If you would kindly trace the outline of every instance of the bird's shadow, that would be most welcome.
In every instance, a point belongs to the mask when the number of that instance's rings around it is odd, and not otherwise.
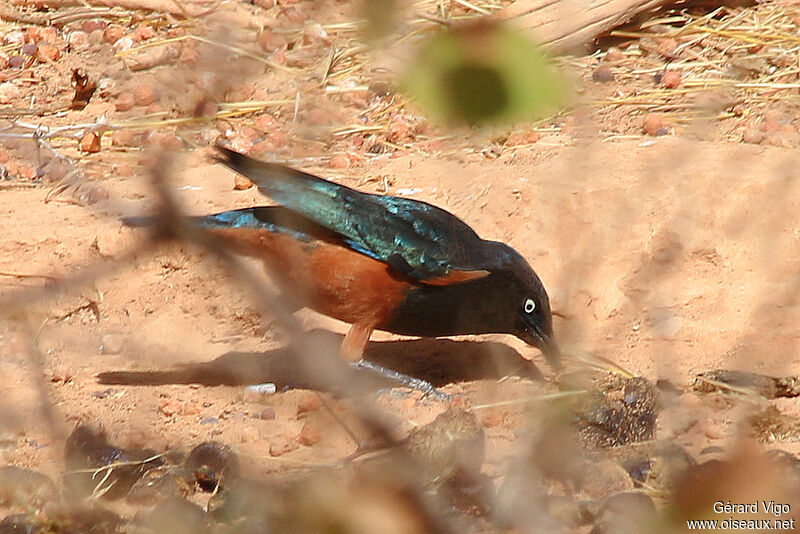
[[[504,344],[492,342],[458,341],[443,339],[420,339],[404,341],[371,342],[366,349],[365,358],[373,363],[429,382],[437,388],[450,383],[486,379],[498,379],[508,376],[516,376],[533,380],[543,380],[543,376],[534,363],[524,358],[514,349]],[[167,384],[242,385],[273,383],[280,389],[291,388],[326,389],[308,374],[288,346],[264,352],[228,352],[209,362],[188,364],[169,370],[131,371],[111,371],[98,374],[99,383],[111,385],[163,385]],[[320,336],[332,343],[341,344],[343,336],[320,330],[309,331],[309,336]],[[393,385],[385,379],[360,370],[359,374],[374,384],[376,388]]]

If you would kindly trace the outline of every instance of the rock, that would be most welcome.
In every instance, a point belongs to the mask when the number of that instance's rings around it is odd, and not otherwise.
[[[621,61],[625,59],[625,55],[619,48],[615,47],[610,47],[606,53],[605,57],[605,61],[610,62],[617,62]]]
[[[288,41],[282,36],[274,33],[268,28],[266,28],[257,34],[257,41],[263,50],[268,53],[272,53],[278,50],[286,50],[288,47]]]
[[[743,133],[742,138],[742,142],[750,144],[761,144],[765,138],[765,133],[760,129],[751,127],[746,129]]]
[[[155,36],[155,31],[152,26],[146,25],[139,25],[134,31],[136,38],[140,41],[151,39]]]
[[[123,523],[123,519],[115,513],[100,506],[82,506],[71,503],[54,510],[48,510],[48,521],[49,525],[48,532],[72,533],[115,534],[120,532],[120,528]]]
[[[194,474],[182,467],[170,466],[163,466],[148,471],[134,484],[127,496],[128,501],[136,504],[149,505],[157,504],[171,497],[186,497],[194,493],[195,481]]]
[[[132,93],[123,92],[119,95],[116,100],[114,105],[117,111],[128,111],[134,107],[135,103],[134,97]]]
[[[300,10],[295,7],[291,6],[283,9],[279,14],[279,19],[283,19],[295,25],[301,25],[305,22],[306,18]]]
[[[13,514],[5,517],[0,523],[0,534],[37,534],[43,531],[42,526],[34,522],[34,518],[27,514]]]
[[[657,510],[653,501],[648,495],[640,491],[629,491],[615,494],[606,499],[598,513],[591,534],[638,534],[646,531],[653,525],[658,524],[658,517]]]
[[[329,162],[329,167],[333,169],[345,169],[349,168],[350,164],[349,158],[345,155],[336,155],[331,158]]]
[[[587,448],[612,447],[638,442],[651,440],[655,435],[658,393],[654,384],[642,377],[624,378],[609,373],[600,375],[590,393],[579,400],[574,404],[578,434]]]
[[[458,471],[475,474],[479,472],[484,460],[485,450],[485,437],[483,429],[474,413],[456,408],[450,408],[429,424],[415,429],[410,433],[404,445],[410,456],[418,459],[419,463],[425,467],[425,480],[438,483],[446,481]]]
[[[117,54],[131,49],[135,44],[133,38],[129,36],[124,36],[117,40],[112,46],[113,51]]]
[[[658,134],[658,130],[663,127],[663,120],[659,114],[652,113],[645,116],[643,120],[643,127],[642,129],[644,133],[651,136],[655,136]]]
[[[60,52],[59,48],[53,45],[44,44],[39,46],[36,55],[37,60],[44,62],[52,62],[57,61],[60,57],[61,52]]]
[[[113,24],[106,27],[103,33],[103,41],[107,43],[114,44],[118,40],[122,38],[125,34],[125,30],[121,26]]]
[[[681,71],[669,70],[663,73],[661,80],[660,85],[665,88],[671,89],[679,87],[681,84],[682,78]]]
[[[97,30],[104,31],[108,25],[106,21],[98,19],[88,20],[83,22],[81,26],[81,30],[87,34]]]
[[[133,147],[136,143],[136,135],[131,129],[127,128],[123,128],[113,131],[111,136],[112,146],[121,147]]]
[[[592,73],[592,80],[596,82],[602,83],[606,83],[614,81],[615,77],[611,69],[605,66],[598,66]]]
[[[82,152],[91,153],[98,153],[101,149],[101,144],[100,137],[97,133],[91,132],[85,135],[81,138],[79,146]]]
[[[83,31],[74,31],[69,34],[68,38],[68,42],[70,47],[73,51],[84,51],[88,47],[89,39],[88,33]]]
[[[270,438],[269,443],[270,443],[270,447],[269,451],[271,456],[279,457],[300,447],[299,443],[295,440],[289,439],[284,436],[275,436]]]
[[[28,44],[24,44],[20,49],[21,55],[28,56],[32,57],[37,55],[38,50],[38,46],[34,44],[30,43]]]
[[[73,492],[78,496],[87,496],[99,492],[104,498],[113,499],[121,497],[128,493],[136,481],[149,470],[164,464],[161,458],[151,459],[155,452],[147,449],[135,450],[128,450],[116,447],[108,443],[104,434],[83,425],[77,427],[68,438],[65,445],[65,462],[68,472],[64,476],[64,486],[68,492]],[[101,469],[112,464],[113,468]]]
[[[263,481],[240,478],[233,481],[210,498],[208,502],[208,513],[219,522],[237,525],[236,532],[270,532],[273,526],[269,520],[271,515],[281,510],[279,497],[275,490]],[[254,519],[268,520],[267,527],[253,530],[243,529],[243,522]]]
[[[179,497],[171,497],[159,504],[143,516],[142,524],[152,532],[159,533],[186,534],[200,534],[209,533],[211,530],[207,521],[205,512],[199,506]]]
[[[115,332],[108,332],[103,335],[101,340],[100,353],[105,355],[110,354],[119,354],[123,349],[125,342],[125,338],[122,334]]]
[[[299,417],[304,414],[311,412],[315,412],[321,409],[323,405],[318,393],[312,392],[304,392],[298,401],[297,412],[297,416]]]
[[[316,422],[311,419],[307,419],[304,424],[298,436],[299,443],[306,446],[313,446],[321,440],[321,432]]]
[[[58,491],[52,479],[44,474],[25,468],[14,466],[5,466],[0,468],[0,503],[11,506],[20,505],[27,505],[40,506],[45,503],[58,499]]]
[[[254,122],[254,126],[258,129],[264,131],[270,131],[275,129],[279,127],[277,120],[271,115],[264,114],[258,117]]]
[[[185,468],[194,474],[199,487],[206,491],[213,491],[231,479],[238,477],[240,469],[238,457],[228,445],[211,441],[199,444],[190,453],[185,462]]]
[[[155,102],[158,98],[157,92],[152,85],[142,84],[135,87],[133,91],[133,100],[136,106],[147,106]]]
[[[580,481],[580,490],[590,498],[596,500],[604,499],[613,494],[618,492],[631,490],[634,488],[633,482],[627,471],[617,462],[609,460],[602,460],[594,462],[586,462],[585,469],[583,475]]]
[[[260,419],[265,420],[273,420],[276,418],[276,414],[275,410],[271,407],[266,407],[256,416]]]

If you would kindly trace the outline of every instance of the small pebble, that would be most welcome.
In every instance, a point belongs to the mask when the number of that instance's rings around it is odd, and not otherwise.
[[[312,23],[305,27],[303,39],[304,43],[313,45],[318,44],[329,45],[331,41],[327,32],[320,23]]]
[[[273,116],[269,115],[260,115],[254,122],[254,126],[259,129],[265,131],[272,130],[277,128],[278,124],[276,120]]]
[[[123,128],[114,131],[111,136],[112,146],[123,147],[130,147],[134,145],[136,138],[135,134],[132,129],[127,128]]]
[[[113,43],[112,47],[115,53],[123,52],[132,49],[135,43],[133,39],[128,36],[124,36]]]
[[[257,34],[257,40],[262,49],[266,52],[271,53],[277,50],[286,50],[288,46],[288,41],[282,36],[274,34],[270,29],[266,28]]]
[[[349,168],[350,164],[349,158],[345,155],[335,155],[330,159],[329,163],[329,167],[333,169],[345,169]]]
[[[659,129],[664,127],[663,120],[660,115],[652,113],[645,116],[643,122],[643,132],[648,135],[653,136],[659,135],[658,134]]]
[[[133,99],[136,106],[147,106],[157,100],[158,96],[154,88],[150,85],[141,84],[134,88],[133,95]]]
[[[46,43],[53,43],[57,41],[58,37],[58,32],[56,28],[52,27],[44,27],[40,29],[39,42]]]
[[[95,44],[99,44],[104,42],[104,31],[99,29],[93,31],[88,34],[88,39],[90,43]]]
[[[593,81],[601,83],[606,83],[614,81],[614,75],[610,68],[604,66],[600,66],[593,71],[592,76]]]
[[[265,396],[274,394],[277,390],[275,383],[267,383],[265,384],[260,384],[247,386],[244,391],[244,400],[247,402],[259,402]]]
[[[60,57],[60,50],[54,45],[46,44],[39,46],[36,56],[37,60],[44,62],[50,62],[57,61]]]
[[[103,41],[112,44],[123,37],[125,35],[125,31],[122,27],[118,25],[112,24],[105,28],[103,35]]]
[[[88,45],[89,39],[89,34],[83,31],[75,31],[70,33],[68,38],[68,42],[70,46],[73,50],[81,50],[85,49]]]
[[[265,140],[255,144],[250,147],[249,154],[255,157],[262,157],[269,154],[275,152],[277,148],[272,141]]]
[[[103,334],[100,349],[100,353],[105,355],[112,354],[119,354],[123,349],[125,342],[125,338],[122,334],[111,332]]]
[[[300,25],[305,22],[306,18],[300,10],[294,7],[290,6],[282,10],[282,11],[279,15],[280,18],[283,18],[292,23],[296,25]]]
[[[115,110],[120,111],[128,111],[134,107],[135,103],[133,94],[125,92],[127,93],[121,93],[117,98],[114,104]]]
[[[305,446],[313,446],[321,440],[321,432],[315,420],[307,419],[304,424],[298,436],[298,442]]]
[[[34,44],[24,44],[21,48],[20,50],[22,55],[31,56],[35,56],[37,52],[38,48],[38,46]]]
[[[204,417],[200,422],[201,425],[215,425],[219,424],[219,419],[215,417]]]
[[[101,147],[100,137],[97,133],[91,132],[83,136],[80,142],[80,151],[88,153],[95,153],[100,151]]]
[[[94,20],[89,20],[82,22],[81,29],[83,32],[90,33],[97,30],[103,31],[107,28],[108,24],[103,20],[96,19]]]
[[[25,42],[25,32],[18,30],[13,30],[4,35],[3,41],[4,44],[21,44]]]
[[[12,56],[9,60],[9,66],[12,68],[21,68],[23,67],[25,63],[25,59],[21,56],[17,55],[18,56]]]
[[[64,365],[60,365],[55,367],[51,370],[50,377],[51,382],[57,383],[60,382],[65,384],[73,380],[74,374],[69,366]]]
[[[258,418],[264,420],[272,420],[276,419],[276,413],[273,407],[266,407],[258,414]]]
[[[104,390],[98,390],[91,393],[91,397],[94,398],[103,399],[107,397],[112,393],[113,393],[113,389],[109,388],[108,388]]]
[[[746,129],[743,133],[742,138],[742,142],[750,144],[758,144],[762,143],[765,137],[765,134],[761,129],[751,127]]]
[[[145,25],[139,25],[134,32],[135,35],[138,40],[147,40],[153,38],[155,35],[155,30],[151,26]]]
[[[679,87],[681,84],[681,71],[669,70],[664,73],[661,78],[660,85],[665,88],[669,88],[670,89]]]
[[[247,178],[241,175],[237,174],[234,178],[234,185],[233,190],[246,190],[252,188],[255,184]]]
[[[283,132],[279,130],[268,132],[267,139],[273,143],[276,148],[280,148],[284,146],[288,143],[288,136]]]
[[[298,417],[304,414],[317,411],[322,408],[322,402],[318,394],[314,392],[305,392],[298,401],[297,412]]]
[[[620,464],[610,460],[601,460],[588,465],[583,474],[580,485],[583,492],[592,499],[599,500],[621,491],[628,491],[633,489],[633,482],[628,473]]]
[[[608,62],[616,62],[624,60],[625,56],[623,52],[618,48],[614,47],[610,47],[607,52],[604,59]]]

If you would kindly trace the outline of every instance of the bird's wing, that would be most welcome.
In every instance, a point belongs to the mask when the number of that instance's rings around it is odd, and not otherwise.
[[[196,227],[209,229],[232,228],[265,229],[269,231],[288,235],[300,241],[322,240],[339,244],[344,243],[344,237],[283,206],[262,206],[234,210],[208,215],[187,217],[190,224]],[[139,216],[137,217],[125,217],[121,220],[127,225],[134,227],[144,227],[154,225],[157,221],[157,217]]]
[[[261,162],[223,147],[218,147],[221,155],[219,161],[235,171],[244,175],[257,184],[261,192],[287,208],[342,236],[344,245],[384,263],[400,273],[432,285],[447,285],[481,277],[503,267],[509,260],[484,241],[465,223],[446,211],[424,202],[396,197],[375,195],[361,192],[282,165]]]

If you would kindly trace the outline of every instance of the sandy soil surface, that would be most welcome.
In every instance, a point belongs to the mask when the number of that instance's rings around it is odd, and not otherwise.
[[[413,188],[413,197],[435,203],[466,219],[482,236],[507,241],[527,257],[549,288],[556,312],[556,333],[569,352],[602,355],[637,375],[687,384],[695,373],[716,368],[734,368],[776,375],[790,374],[798,365],[797,273],[800,244],[796,155],[785,149],[712,144],[665,138],[647,142],[589,143],[521,150],[492,161],[469,162],[407,156],[375,161],[340,178],[342,183],[374,190],[368,180],[391,175],[394,189]],[[216,259],[176,244],[131,262],[87,288],[43,303],[27,314],[27,324],[37,326],[44,373],[60,421],[95,421],[120,432],[140,433],[167,446],[216,437],[254,452],[267,450],[272,437],[300,431],[295,409],[302,392],[280,393],[264,402],[276,408],[275,421],[256,421],[248,416],[259,407],[244,401],[242,387],[162,386],[104,388],[95,377],[102,371],[167,369],[177,364],[211,361],[230,351],[269,351],[285,343]],[[43,204],[41,189],[5,190],[2,196],[3,271],[48,275],[77,273],[87,265],[112,261],[141,240],[141,232],[124,227],[116,216],[68,204]],[[39,404],[21,334],[8,324],[1,344],[9,412],[20,418],[33,447],[7,451],[8,461],[38,463],[59,450],[55,443],[41,449],[42,428],[36,424]],[[173,185],[190,213],[203,213],[264,203],[256,191],[233,192],[231,173],[196,156],[183,162]],[[129,214],[148,210],[146,181],[109,178],[104,182]],[[288,453],[299,458],[333,458],[352,451],[347,436],[331,428],[318,446]],[[500,342],[543,364],[537,351],[506,335],[469,338],[475,342]],[[298,313],[306,327],[345,332],[348,326],[304,310]],[[425,403],[403,410],[417,424],[428,422],[442,407]],[[483,383],[469,382],[443,387],[478,403]],[[21,287],[43,285],[38,279],[4,280],[4,297]],[[202,425],[203,419],[225,415],[216,426]],[[434,358],[422,351],[405,355],[415,359]],[[378,340],[394,339],[394,335],[376,334]]]
[[[402,150],[350,159],[344,169],[314,155],[288,154],[302,168],[368,192],[383,192],[428,201],[459,215],[484,237],[508,242],[530,261],[550,292],[557,336],[569,356],[568,370],[581,367],[580,358],[600,357],[649,380],[668,379],[683,389],[702,371],[735,368],[775,376],[796,374],[800,361],[800,189],[796,149],[673,136],[609,139],[577,128],[571,133],[551,133],[519,147],[485,151]],[[249,293],[216,257],[190,246],[173,244],[127,256],[146,241],[146,233],[122,226],[120,216],[152,211],[155,199],[147,172],[139,172],[135,149],[105,150],[82,158],[91,179],[107,191],[110,200],[89,206],[63,201],[43,202],[49,187],[38,182],[7,181],[0,192],[0,300],[36,287],[43,291],[5,311],[0,327],[0,370],[3,374],[0,463],[30,467],[56,477],[63,471],[63,439],[78,422],[104,427],[112,444],[166,451],[213,439],[229,444],[246,459],[243,470],[254,477],[337,460],[356,451],[356,444],[334,415],[350,418],[347,401],[324,396],[332,410],[325,409],[311,390],[294,389],[258,398],[245,392],[245,384],[269,381],[256,352],[270,358],[289,342],[268,316],[263,316]],[[518,398],[539,391],[539,385],[521,372],[531,359],[548,379],[553,377],[538,351],[507,335],[468,336],[454,341],[413,340],[376,332],[368,353],[379,361],[430,380],[472,406]],[[211,162],[204,151],[185,149],[169,171],[169,185],[188,213],[199,214],[268,203],[255,189],[234,190],[234,174]],[[673,437],[694,453],[709,445],[729,446],[739,436],[741,415],[731,401],[688,393],[693,420],[673,425],[668,416],[659,419],[658,437]],[[486,435],[485,474],[500,485],[520,442],[520,406],[477,410]],[[403,432],[428,423],[447,408],[446,403],[402,392],[378,397]],[[101,273],[93,282],[55,295],[46,292],[54,277],[80,276],[97,270]],[[306,310],[296,313],[305,328],[345,333],[348,326]],[[795,399],[774,401],[784,413],[800,414]],[[98,111],[91,107],[68,118],[73,123]],[[233,375],[226,386],[219,383],[220,368]],[[798,443],[781,443],[783,449],[800,453]],[[118,371],[111,384],[97,378]]]

